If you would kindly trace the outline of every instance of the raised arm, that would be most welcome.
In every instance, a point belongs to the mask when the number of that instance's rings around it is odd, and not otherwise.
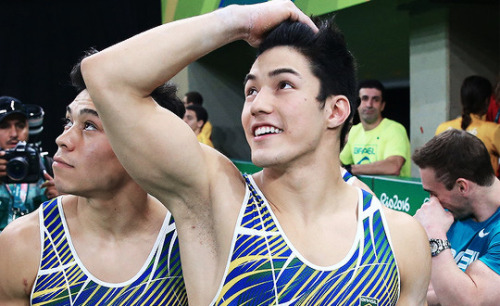
[[[106,132],[117,155],[130,174],[149,192],[162,199],[174,193],[188,194],[197,193],[202,195],[208,191],[211,177],[207,165],[213,164],[215,152],[199,145],[191,130],[183,121],[152,103],[150,93],[158,86],[171,78],[187,65],[215,49],[235,40],[244,39],[252,45],[257,45],[266,32],[284,20],[289,19],[302,21],[314,26],[308,17],[295,7],[291,1],[283,0],[248,6],[231,6],[203,15],[162,25],[140,34],[86,59],[82,63],[82,71],[86,85],[103,121]]]

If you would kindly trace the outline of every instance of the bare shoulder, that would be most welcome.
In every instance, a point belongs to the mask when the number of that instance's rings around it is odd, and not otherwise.
[[[206,163],[209,167],[210,185],[211,189],[216,188],[212,190],[217,194],[223,193],[229,196],[243,197],[245,190],[245,182],[241,173],[231,160],[221,153],[216,150],[204,145],[202,146],[207,159]]]
[[[425,247],[427,252],[429,246],[427,236],[422,226],[409,214],[391,209],[383,205],[383,211],[390,229],[391,237],[396,248],[396,252],[408,249],[411,253],[411,250],[417,247]]]
[[[401,284],[401,290],[399,303],[402,305],[424,305],[426,300],[428,285],[430,281],[431,263],[430,249],[427,236],[422,226],[411,216],[406,213],[393,210],[384,206],[383,210],[389,227],[392,242],[400,274]]]
[[[0,235],[0,272],[0,301],[21,300],[29,297],[30,291],[36,276],[40,260],[41,240],[40,235],[38,210],[11,222]]]
[[[5,252],[16,252],[21,251],[30,250],[32,251],[27,253],[33,253],[33,246],[38,245],[38,250],[40,245],[39,215],[38,209],[36,211],[17,219],[8,225],[0,235],[0,247],[2,251],[0,256],[4,256]]]

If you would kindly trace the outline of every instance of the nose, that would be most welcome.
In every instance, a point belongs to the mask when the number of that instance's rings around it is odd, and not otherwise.
[[[8,129],[8,134],[11,139],[16,139],[17,137],[18,139],[19,131],[15,124],[11,124]]]
[[[76,136],[74,131],[74,127],[70,127],[72,128],[66,129],[64,130],[62,134],[59,135],[56,139],[56,143],[59,149],[73,150],[75,141],[74,139]]]
[[[257,94],[253,101],[251,103],[251,108],[250,110],[252,115],[256,115],[266,113],[271,113],[273,110],[273,96],[269,91],[268,89],[264,88],[262,88]]]

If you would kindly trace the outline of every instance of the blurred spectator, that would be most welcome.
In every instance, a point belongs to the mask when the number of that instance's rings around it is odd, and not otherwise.
[[[202,95],[198,92],[194,91],[191,91],[186,93],[183,99],[183,102],[186,107],[189,105],[198,105],[202,106],[204,100]],[[202,136],[199,136],[203,139],[209,139],[211,144],[212,125],[211,122],[207,120],[203,126],[202,130],[200,132]]]
[[[346,167],[348,171],[355,175],[363,174],[374,175],[395,175],[409,177],[411,172],[410,145],[406,130],[403,125],[395,121],[383,117],[382,112],[386,105],[384,94],[385,89],[382,83],[377,80],[367,80],[359,83],[359,95],[360,103],[358,109],[360,119],[360,123],[352,127],[348,137],[347,142],[340,155],[341,161]]]
[[[489,101],[492,91],[492,86],[489,80],[480,76],[470,76],[465,78],[462,84],[461,89],[462,116],[452,120],[443,123],[439,125],[436,131],[436,135],[441,133],[446,130],[451,129],[461,129],[466,131],[482,140],[486,147],[490,155],[491,165],[495,172],[498,168],[498,162],[500,150],[500,125],[492,122],[488,122],[484,120],[488,107]]]
[[[195,133],[199,142],[213,147],[212,141],[208,138],[201,132],[204,126],[208,120],[208,113],[201,105],[191,104],[186,107],[186,111],[184,115],[183,119],[191,128]]]
[[[491,96],[486,118],[487,121],[491,121],[496,123],[500,123],[500,76],[497,82],[494,92]]]

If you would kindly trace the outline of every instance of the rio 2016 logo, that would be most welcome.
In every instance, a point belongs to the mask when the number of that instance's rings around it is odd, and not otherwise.
[[[406,197],[405,201],[404,199],[399,199],[398,195],[394,195],[391,199],[386,193],[382,193],[380,197],[380,202],[381,200],[382,204],[389,208],[400,211],[409,212],[410,208],[409,197]]]

